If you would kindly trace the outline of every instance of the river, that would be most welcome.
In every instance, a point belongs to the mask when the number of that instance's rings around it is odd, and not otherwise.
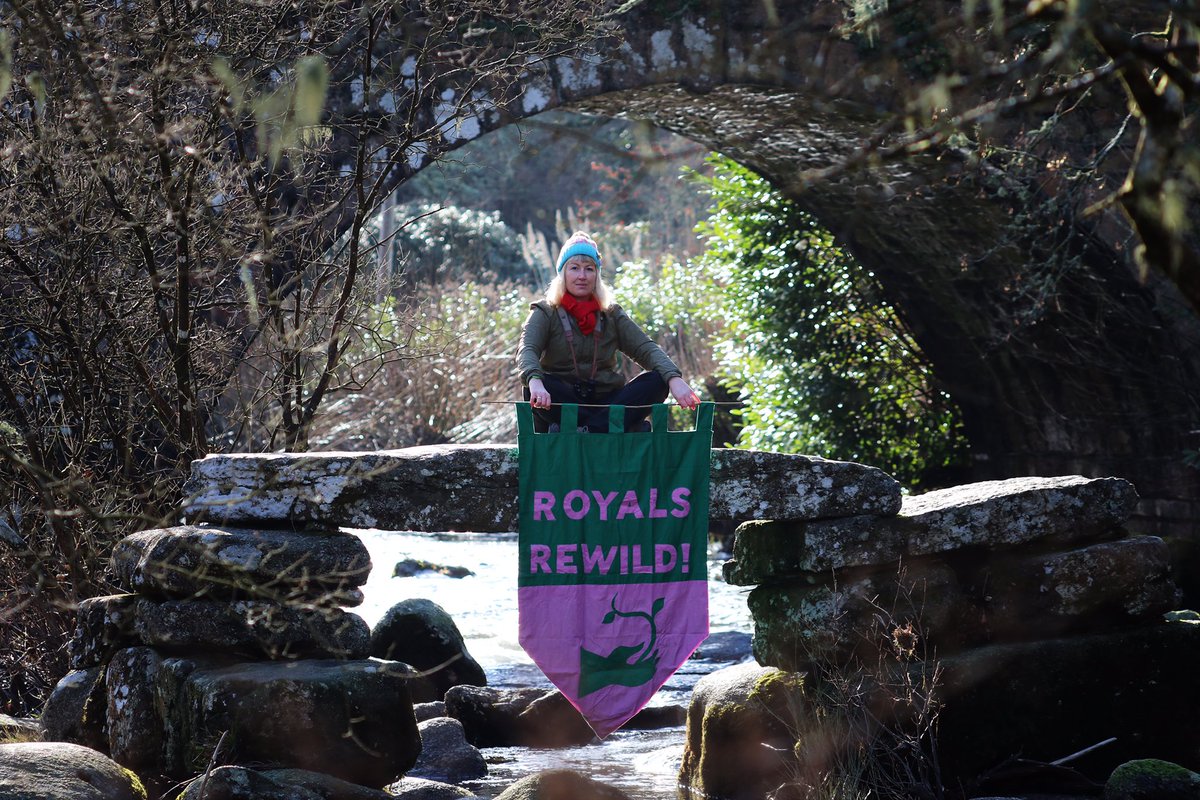
[[[500,687],[551,686],[519,645],[516,580],[517,534],[436,534],[356,529],[370,553],[374,569],[364,589],[365,601],[356,610],[372,627],[392,605],[407,598],[428,598],[452,615],[466,641],[470,655],[484,667],[490,685]],[[678,767],[683,745],[683,726],[650,731],[617,731],[602,742],[563,749],[486,748],[482,751],[489,765],[488,777],[464,785],[482,797],[493,797],[518,778],[547,769],[571,768],[621,789],[637,800],[662,800],[675,797]],[[709,553],[710,643],[721,643],[720,651],[734,650],[734,656],[690,660],[658,691],[650,705],[686,704],[696,681],[704,674],[748,658],[750,620],[745,590],[720,581],[721,554]],[[405,578],[392,578],[393,565],[404,558],[422,559],[442,565],[467,567],[474,575],[458,579],[431,572]]]

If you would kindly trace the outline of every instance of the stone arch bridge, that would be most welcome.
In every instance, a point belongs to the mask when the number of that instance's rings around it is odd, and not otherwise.
[[[861,154],[899,102],[900,90],[919,84],[918,67],[892,64],[869,44],[836,34],[848,18],[848,3],[821,0],[775,3],[757,0],[711,0],[707,2],[645,2],[612,19],[611,36],[578,44],[558,56],[531,63],[523,80],[495,92],[465,69],[419,75],[400,44],[390,69],[424,82],[412,105],[398,109],[394,96],[364,97],[361,84],[333,81],[330,108],[334,121],[374,112],[384,125],[413,124],[440,129],[440,139],[400,153],[391,166],[396,185],[446,152],[491,131],[553,108],[644,119],[724,153],[759,172],[815,216],[875,275],[913,333],[939,383],[960,404],[971,444],[973,480],[1026,475],[1122,475],[1135,482],[1142,499],[1137,513],[1149,533],[1191,532],[1200,518],[1200,473],[1185,463],[1184,452],[1200,448],[1200,319],[1172,284],[1155,276],[1140,281],[1130,253],[1129,228],[1112,213],[1078,220],[1056,205],[1050,167],[1021,178],[984,168],[949,146],[846,171],[811,185],[803,178]],[[1042,145],[1045,162],[1096,152],[1118,126],[1125,100],[1098,87],[1093,104],[1062,120]],[[1014,131],[1034,129],[1056,109],[1033,109],[1010,125]],[[1096,171],[1095,194],[1119,180],[1128,162]]]

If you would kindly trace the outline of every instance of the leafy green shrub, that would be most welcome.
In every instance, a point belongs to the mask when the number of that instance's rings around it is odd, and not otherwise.
[[[709,219],[698,228],[708,243],[702,262],[723,287],[726,327],[716,347],[725,384],[740,391],[746,405],[739,444],[754,448],[807,453],[877,465],[909,485],[918,485],[935,470],[961,462],[966,447],[958,411],[950,398],[938,387],[921,352],[894,311],[883,299],[876,278],[835,241],[833,235],[753,172],[724,157],[713,157],[714,175],[703,179],[715,202]]]

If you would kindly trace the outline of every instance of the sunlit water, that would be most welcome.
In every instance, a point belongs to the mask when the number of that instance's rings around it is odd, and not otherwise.
[[[423,598],[436,602],[453,617],[465,638],[470,655],[484,667],[490,685],[500,687],[551,686],[518,644],[517,575],[517,534],[442,534],[357,530],[371,555],[374,570],[364,588],[365,602],[354,610],[373,626],[391,606],[404,599]],[[487,778],[465,786],[483,797],[493,797],[519,777],[548,769],[573,769],[617,787],[640,800],[674,798],[685,729],[679,727],[648,731],[617,731],[604,741],[585,746],[559,749],[487,748],[482,751],[490,766]],[[720,557],[712,556],[709,565],[710,632],[740,638],[730,633],[752,631],[745,590],[720,581]],[[650,705],[686,704],[696,681],[702,675],[732,662],[689,661],[656,694]],[[405,578],[392,578],[393,565],[404,558],[422,559],[437,564],[468,567],[475,575],[459,579],[431,573]]]

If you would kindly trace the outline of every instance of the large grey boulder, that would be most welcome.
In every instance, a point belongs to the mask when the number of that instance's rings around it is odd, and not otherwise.
[[[76,612],[76,627],[68,646],[71,668],[76,670],[99,666],[107,662],[115,651],[136,644],[133,633],[136,605],[140,596],[130,593],[84,599],[79,603]]]
[[[160,602],[129,594],[91,598],[80,603],[75,634],[70,646],[74,667],[102,664],[118,647],[151,646],[167,652],[238,652],[252,658],[336,657],[354,660],[369,656],[370,631],[363,618],[337,608],[285,605],[264,601],[169,600]]]
[[[762,800],[769,790],[786,781],[792,774],[793,746],[799,734],[795,710],[803,700],[803,676],[753,664],[744,664],[709,673],[696,684],[688,710],[686,735],[679,776],[680,796],[684,800],[705,800],[712,797],[727,800]]]
[[[342,661],[308,660],[281,662],[232,663],[222,658],[165,658],[153,669],[154,695],[162,726],[160,773],[178,779],[204,770],[223,736],[219,755],[226,763],[270,765],[325,773],[359,785],[380,788],[412,767],[420,751],[420,740],[407,688],[413,672],[407,665],[379,660]],[[132,680],[129,687],[117,682],[108,687],[111,695],[133,697],[137,690]],[[111,727],[144,724],[130,715],[110,720]],[[115,731],[113,737],[128,738]]]
[[[360,586],[366,582],[371,568],[369,555],[361,540],[351,534],[208,527],[188,525],[138,532],[120,541],[114,549],[110,565],[118,583],[127,591],[164,598],[259,599],[285,604],[300,602],[334,606],[356,605],[362,602]]]
[[[1007,549],[1038,541],[1061,544],[1098,539],[1130,517],[1138,497],[1131,483],[1121,478],[1090,479],[1080,476],[1029,477],[969,484],[904,498],[899,514],[889,518],[863,516],[807,522],[783,522],[760,515],[760,520],[742,524],[737,531],[733,558],[724,565],[725,579],[733,585],[754,585],[810,573],[823,574],[837,569],[886,565],[910,557],[954,552],[968,548]]]
[[[278,524],[439,531],[509,531],[517,529],[518,468],[516,447],[489,445],[438,445],[369,453],[246,454],[211,455],[194,462],[185,491],[184,512],[190,521],[206,520],[239,525]],[[709,517],[713,520],[778,519],[811,519],[867,514],[893,515],[900,507],[901,489],[897,481],[875,467],[808,456],[722,449],[712,451]]]
[[[96,750],[81,745],[59,742],[0,743],[0,796],[6,800],[146,800],[147,794],[138,776]]]
[[[575,708],[561,691],[555,689],[532,702],[518,714],[517,725],[521,744],[530,747],[545,748],[566,747],[584,745],[596,739],[595,733],[581,713]]]
[[[371,631],[369,647],[371,656],[406,663],[425,673],[420,681],[411,688],[415,703],[441,700],[452,686],[463,685],[486,686],[487,680],[483,669],[468,653],[464,638],[449,614],[433,601],[418,598],[401,601],[389,609]]]

